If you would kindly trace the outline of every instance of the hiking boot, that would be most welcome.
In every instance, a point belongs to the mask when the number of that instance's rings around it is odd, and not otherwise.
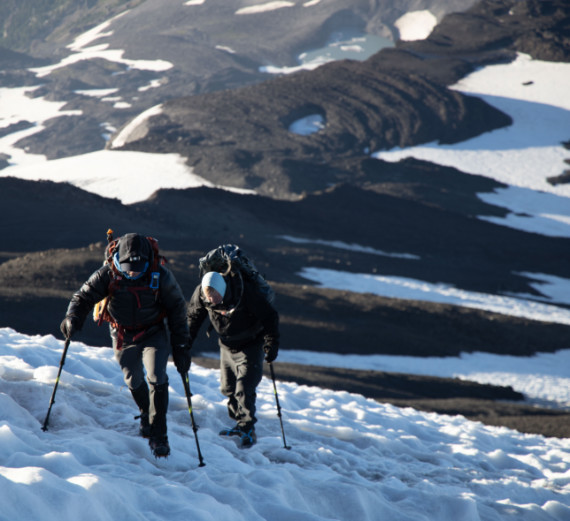
[[[170,447],[168,442],[168,438],[165,436],[160,437],[156,437],[150,438],[149,442],[149,446],[153,454],[156,458],[169,456],[170,452]]]
[[[235,425],[234,427],[222,429],[219,433],[220,436],[241,436],[242,433],[238,425]]]
[[[257,440],[255,430],[252,426],[247,432],[245,431],[241,431],[241,442],[240,444],[241,448],[248,448],[252,446],[256,443]]]
[[[144,438],[146,439],[150,438],[151,434],[151,427],[149,421],[149,417],[148,413],[142,413],[141,415],[135,418],[136,419],[140,418],[139,435]]]

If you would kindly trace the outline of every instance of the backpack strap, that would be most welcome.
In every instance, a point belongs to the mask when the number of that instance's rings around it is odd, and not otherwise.
[[[168,262],[166,258],[162,255],[160,255],[158,245],[158,240],[152,237],[146,237],[150,244],[152,249],[153,255],[153,259],[152,266],[150,270],[150,276],[149,287],[155,291],[159,289],[159,282],[160,276],[159,265],[164,265]]]

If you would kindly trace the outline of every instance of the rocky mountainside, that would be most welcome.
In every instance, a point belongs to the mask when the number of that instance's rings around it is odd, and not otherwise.
[[[160,114],[149,117],[122,139],[118,147],[123,149],[178,153],[187,158],[197,174],[211,181],[241,188],[252,188],[264,195],[282,198],[293,197],[338,183],[368,183],[370,179],[362,176],[358,163],[367,160],[369,151],[416,145],[428,142],[454,143],[509,124],[510,119],[477,98],[467,97],[446,87],[477,67],[512,60],[515,51],[526,52],[538,59],[570,60],[570,48],[568,40],[569,7],[562,2],[484,1],[466,12],[447,16],[426,40],[398,43],[397,49],[385,49],[363,62],[331,62],[314,71],[299,73],[231,91],[184,97],[164,103]],[[295,120],[314,115],[321,116],[323,128],[308,136],[295,134],[288,129]]]
[[[209,0],[195,5],[177,0],[114,0],[106,2],[65,0],[39,5],[33,0],[21,0],[0,5],[0,17],[4,26],[4,38],[0,40],[0,86],[16,86],[24,83],[42,85],[33,95],[66,102],[66,110],[80,110],[83,114],[50,120],[46,125],[46,129],[23,141],[18,145],[53,159],[98,150],[106,145],[100,128],[118,129],[145,110],[167,100],[195,94],[231,89],[263,82],[272,76],[259,70],[266,65],[288,66],[297,65],[300,52],[321,47],[340,34],[374,34],[395,40],[398,36],[397,19],[410,10],[429,9],[439,20],[447,13],[466,10],[476,0],[403,0],[395,4],[390,0],[329,0],[305,7],[311,2],[298,2],[296,6],[247,15],[253,3],[245,0]],[[66,65],[38,78],[28,71],[13,68],[13,56],[1,46],[10,46],[10,50],[29,54],[37,66],[75,57],[93,46],[103,47],[114,57],[72,60]],[[98,89],[114,89],[113,101],[102,102],[80,92]],[[70,48],[76,38],[97,28],[96,39]],[[122,61],[116,62],[117,52],[122,54]]]

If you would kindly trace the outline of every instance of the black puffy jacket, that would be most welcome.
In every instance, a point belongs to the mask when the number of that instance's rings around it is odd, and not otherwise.
[[[116,323],[125,328],[142,330],[161,323],[161,314],[165,315],[170,332],[172,345],[186,344],[188,337],[188,329],[186,319],[186,303],[181,289],[174,276],[170,270],[162,265],[157,267],[160,274],[158,292],[153,291],[149,286],[149,276],[144,276],[136,280],[131,280],[123,277],[116,281],[107,309]],[[90,276],[80,289],[71,299],[66,315],[73,318],[80,328],[92,310],[95,304],[109,295],[111,283],[114,279],[114,274],[110,266],[106,264]]]
[[[208,315],[213,327],[219,336],[220,342],[233,351],[240,351],[263,336],[263,344],[279,347],[279,315],[275,308],[267,301],[254,284],[250,283],[235,272],[224,277],[227,287],[223,303],[213,307],[205,298],[199,284],[195,289],[188,306],[188,324],[191,339],[195,339],[201,326]]]

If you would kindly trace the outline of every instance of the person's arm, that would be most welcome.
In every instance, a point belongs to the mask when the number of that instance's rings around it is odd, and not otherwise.
[[[92,274],[89,278],[71,298],[67,310],[61,329],[65,336],[70,338],[75,331],[81,330],[87,317],[92,310],[96,303],[105,298],[109,294],[110,274],[108,266],[104,266]]]
[[[161,276],[160,286],[160,300],[163,307],[166,312],[172,345],[186,345],[188,338],[188,326],[186,320],[186,302],[181,289],[173,274],[170,270],[163,268]]]
[[[208,312],[201,299],[201,287],[199,284],[195,289],[195,290],[188,305],[187,316],[187,321],[189,330],[190,342],[191,344],[197,336],[201,326],[208,315]]]
[[[267,353],[270,349],[274,354],[273,360],[277,355],[277,351],[279,347],[280,332],[279,327],[279,314],[273,305],[267,301],[263,295],[252,286],[246,284],[246,297],[248,302],[248,306],[262,324],[264,333],[264,349]]]

